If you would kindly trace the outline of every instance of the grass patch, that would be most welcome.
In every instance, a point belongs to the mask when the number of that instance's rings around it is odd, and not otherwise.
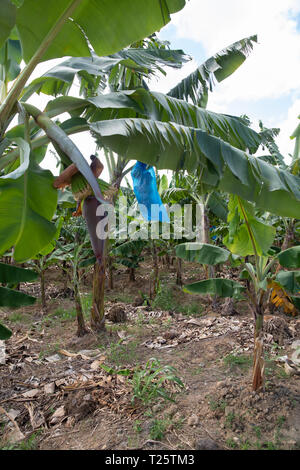
[[[226,440],[226,443],[227,447],[234,449],[238,448],[237,447],[237,443],[231,438],[230,438]]]
[[[243,369],[248,369],[252,364],[253,359],[249,356],[245,355],[238,355],[230,354],[226,356],[225,356],[223,360],[224,364],[230,368],[231,370],[234,369],[238,368]]]
[[[107,357],[108,362],[119,366],[120,365],[134,362],[137,359],[136,354],[136,350],[138,345],[138,341],[132,341],[127,344],[122,344],[123,340],[121,340],[115,343],[111,343],[110,348],[108,352]]]
[[[203,307],[197,302],[192,302],[188,304],[182,305],[180,304],[178,299],[175,299],[172,290],[168,287],[162,286],[159,290],[155,298],[151,303],[151,308],[166,311],[173,311],[177,313],[181,313],[188,316],[201,316],[203,311]]]
[[[120,292],[122,293],[113,293],[115,294],[105,296],[105,299],[108,300],[112,301],[125,303],[130,304],[134,301],[134,297],[132,294],[128,293],[124,293]]]
[[[27,316],[23,314],[18,312],[13,312],[15,313],[10,314],[8,318],[10,322],[14,323],[21,322],[28,322],[28,320],[29,320]]]
[[[41,431],[36,431],[38,432],[33,433],[29,438],[25,439],[18,443],[14,444],[9,444],[9,443],[2,445],[0,445],[0,450],[37,450],[38,446],[37,438]]]
[[[162,310],[166,311],[170,310],[172,311],[176,309],[177,303],[174,298],[174,296],[170,288],[166,288],[165,286],[162,286],[157,293],[157,294],[154,300],[152,301],[151,306],[154,309]]]
[[[188,316],[192,316],[196,317],[198,316],[202,316],[203,312],[203,306],[199,305],[199,303],[195,302],[190,303],[192,304],[184,305],[180,305],[175,308],[175,310],[177,313],[181,313]]]
[[[130,381],[133,388],[132,392],[133,394],[132,401],[135,402],[136,400],[140,401],[144,404],[148,404],[158,398],[162,398],[166,400],[174,401],[171,395],[166,388],[166,384],[171,382],[181,388],[185,386],[176,374],[176,370],[170,366],[162,366],[159,360],[152,358],[146,363],[145,367],[136,369],[131,380]]]
[[[224,400],[219,400],[217,401],[210,397],[209,404],[211,410],[214,411],[218,410],[219,409],[223,411],[224,411],[227,405],[227,402]]]
[[[164,435],[169,425],[169,420],[155,419],[152,423],[150,429],[149,435],[150,439],[158,441],[161,441],[164,437]]]

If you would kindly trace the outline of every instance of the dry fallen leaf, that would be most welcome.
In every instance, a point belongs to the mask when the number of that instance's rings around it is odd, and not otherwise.
[[[39,390],[37,389],[32,389],[30,390],[29,390],[23,393],[22,396],[26,398],[32,398],[39,394]]]
[[[52,383],[46,384],[44,386],[44,393],[48,395],[49,394],[53,394],[55,390],[55,384],[53,381]]]
[[[51,424],[55,424],[60,421],[60,419],[64,417],[65,415],[65,409],[64,405],[63,405],[59,407],[53,414],[50,421]]]

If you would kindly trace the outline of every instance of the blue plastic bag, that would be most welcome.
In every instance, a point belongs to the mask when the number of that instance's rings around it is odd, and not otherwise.
[[[138,161],[134,166],[131,172],[134,192],[138,202],[141,213],[145,220],[150,221],[170,222],[167,212],[162,202],[158,192],[155,173],[153,167],[149,166],[144,163]]]

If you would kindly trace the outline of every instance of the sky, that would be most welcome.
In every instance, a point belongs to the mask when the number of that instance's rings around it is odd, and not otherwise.
[[[245,62],[228,78],[216,86],[210,95],[207,108],[212,111],[236,115],[247,114],[253,123],[253,128],[258,128],[258,121],[261,119],[266,127],[276,127],[281,129],[277,142],[282,152],[286,157],[293,152],[294,143],[289,138],[297,126],[300,113],[300,0],[212,0],[208,1],[198,0],[190,0],[184,9],[174,15],[170,24],[160,31],[159,37],[170,41],[172,48],[180,48],[193,57],[193,61],[186,64],[180,72],[170,71],[167,77],[153,84],[156,89],[165,93],[178,82],[178,74],[182,79],[208,58],[234,42],[246,37],[257,34],[258,42]]]
[[[298,123],[297,119],[300,114],[300,0],[209,0],[189,0],[184,9],[172,16],[171,22],[158,33],[160,39],[169,40],[173,49],[182,49],[193,58],[180,70],[168,68],[166,77],[161,76],[151,81],[150,88],[157,91],[167,92],[177,83],[193,71],[208,58],[236,41],[254,34],[258,34],[258,41],[250,55],[237,71],[215,87],[214,91],[210,94],[207,108],[212,111],[236,115],[247,114],[250,118],[254,128],[258,129],[258,121],[262,120],[266,127],[276,127],[281,129],[277,142],[288,163],[288,155],[293,153],[294,144],[290,137]],[[87,157],[96,150],[93,139],[87,134],[72,136],[73,141],[78,145],[83,154]],[[38,76],[53,66],[53,62],[40,64],[33,77]],[[48,167],[57,174],[53,166],[53,156],[44,160],[43,166]],[[41,97],[46,104],[49,98],[40,96],[33,99],[40,103]],[[107,179],[107,172],[103,177]]]

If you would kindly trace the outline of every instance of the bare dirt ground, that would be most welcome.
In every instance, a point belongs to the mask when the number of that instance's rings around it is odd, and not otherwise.
[[[253,337],[253,321],[245,302],[235,304],[235,315],[226,316],[223,302],[213,307],[209,299],[185,294],[175,283],[175,267],[160,266],[161,292],[152,306],[140,305],[141,293],[147,299],[149,267],[145,262],[137,273],[135,282],[129,283],[125,269],[119,269],[115,274],[115,287],[106,293],[106,331],[99,334],[91,332],[82,338],[76,338],[76,319],[71,289],[64,286],[58,270],[53,269],[47,273],[47,312],[42,312],[39,304],[13,311],[1,311],[1,318],[14,332],[11,339],[2,344],[0,358],[0,444],[2,449],[103,449],[107,450],[128,449],[159,450],[232,449],[300,449],[300,407],[299,372],[289,367],[284,360],[295,356],[300,337],[300,319],[287,316],[278,311],[266,318],[265,327],[266,378],[265,389],[258,393],[251,392],[251,380]],[[189,265],[184,268],[183,282],[193,282],[204,276],[201,267]],[[83,285],[83,303],[88,323],[91,298],[90,291],[91,279],[88,275]],[[146,385],[150,362],[155,372],[162,366],[173,366],[177,371],[161,372]],[[39,295],[39,286],[35,283],[21,286],[22,290]],[[115,324],[112,312],[122,311],[127,320]],[[163,373],[167,379],[160,384],[156,381]],[[167,394],[173,401],[159,395],[160,391]],[[181,381],[174,381],[174,375]]]

